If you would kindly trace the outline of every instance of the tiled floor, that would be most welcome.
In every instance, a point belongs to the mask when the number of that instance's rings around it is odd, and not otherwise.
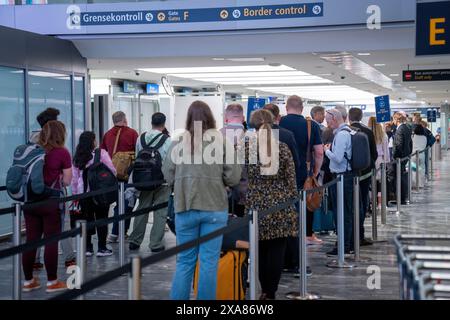
[[[353,269],[330,269],[325,265],[329,260],[324,253],[330,249],[335,240],[334,236],[323,237],[325,245],[308,247],[309,256],[313,270],[313,275],[308,278],[308,288],[311,292],[320,294],[323,299],[398,299],[399,295],[398,284],[398,273],[396,265],[396,258],[392,241],[394,235],[399,232],[406,233],[417,233],[448,234],[450,230],[450,216],[448,191],[450,191],[450,171],[449,156],[445,156],[442,161],[435,164],[434,179],[428,187],[413,195],[413,204],[404,207],[404,212],[398,216],[392,213],[388,214],[386,226],[381,226],[379,219],[378,239],[388,241],[370,246],[361,248],[361,257],[371,258],[369,262],[357,264]],[[142,282],[142,295],[144,299],[168,299],[175,262],[175,256],[143,270]],[[128,279],[125,275],[86,295],[86,299],[127,299]],[[112,247],[115,254],[110,257],[99,258],[95,257],[88,258],[88,279],[92,278],[102,274],[118,266],[118,249],[115,243]],[[10,299],[11,291],[11,258],[0,260],[0,299]],[[283,274],[278,293],[278,299],[285,299],[285,293],[292,291],[298,291],[299,281],[291,274]],[[372,265],[378,266],[381,271],[381,289],[371,289],[367,288],[367,282],[370,275],[367,268]],[[35,292],[23,294],[23,299],[46,299],[52,295],[45,294],[44,289]],[[167,247],[175,245],[175,238],[169,230],[166,234]],[[143,257],[151,254],[147,247],[148,241],[141,246],[140,253]],[[371,227],[371,219],[366,219],[366,236],[370,237]],[[62,279],[66,277],[64,268],[61,264],[59,272]],[[38,276],[45,281],[45,271],[41,271]],[[0,249],[5,248],[11,244],[2,243]]]

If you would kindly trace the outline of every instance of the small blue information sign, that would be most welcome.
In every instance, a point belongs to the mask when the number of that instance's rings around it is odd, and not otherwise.
[[[436,109],[428,109],[427,112],[427,121],[430,123],[435,123],[437,120],[437,113]]]
[[[389,95],[384,95],[386,96],[381,96],[375,97],[375,105],[377,122],[380,123],[386,122],[390,121],[391,114],[390,107],[389,99]]]
[[[247,124],[249,125],[250,116],[253,111],[259,109],[263,108],[266,103],[266,99],[264,98],[249,97],[248,99],[247,118]]]

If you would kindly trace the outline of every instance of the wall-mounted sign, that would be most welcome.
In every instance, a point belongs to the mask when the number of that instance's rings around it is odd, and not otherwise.
[[[157,84],[151,83],[147,83],[146,88],[146,93],[149,95],[154,95],[159,93],[159,85]]]
[[[417,3],[416,32],[416,55],[425,55],[450,54],[450,1],[441,1],[437,2]]]
[[[413,70],[403,71],[403,81],[405,82],[422,81],[450,81],[450,69],[443,69],[439,70]]]
[[[391,113],[390,108],[389,95],[384,95],[386,96],[381,96],[375,97],[375,105],[377,122],[380,123],[386,122],[390,121]]]

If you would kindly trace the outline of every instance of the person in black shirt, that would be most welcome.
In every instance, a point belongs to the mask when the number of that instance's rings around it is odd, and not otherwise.
[[[367,174],[375,168],[375,164],[378,157],[378,154],[374,135],[371,129],[370,129],[360,121],[363,119],[363,111],[359,108],[351,108],[348,114],[350,126],[356,128],[365,134],[368,138],[369,145],[370,151],[371,163],[370,167],[364,170],[359,174],[363,175]],[[371,179],[366,179],[360,182],[360,188],[361,202],[362,204],[360,208],[360,246],[370,245],[373,243],[364,237],[364,222],[366,214],[369,208],[369,195],[371,183]]]

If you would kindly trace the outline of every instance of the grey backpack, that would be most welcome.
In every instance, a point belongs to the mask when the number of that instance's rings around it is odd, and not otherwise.
[[[44,182],[43,172],[45,156],[45,150],[37,144],[27,143],[28,144],[18,146],[15,150],[12,165],[7,172],[6,183],[7,192],[12,199],[25,202],[35,200],[43,197],[46,193],[47,189]]]

